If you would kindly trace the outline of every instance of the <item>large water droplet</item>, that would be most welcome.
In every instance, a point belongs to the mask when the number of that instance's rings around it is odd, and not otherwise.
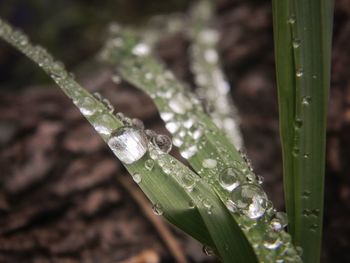
[[[156,205],[155,203],[152,207],[152,211],[153,209],[154,214],[158,215],[162,215],[163,213],[163,209],[161,205],[156,203]]]
[[[230,195],[230,201],[236,206],[239,211],[247,216],[252,219],[260,218],[265,212],[268,205],[267,200],[268,200],[265,192],[258,186],[251,184],[244,184],[239,186],[232,191]]]
[[[147,151],[148,140],[142,130],[135,129],[130,127],[122,127],[112,134],[112,135],[108,142],[109,146],[117,157],[123,162],[127,164],[133,163],[137,161],[143,157]]]
[[[221,186],[225,189],[229,191],[231,191],[240,185],[243,179],[243,177],[241,173],[236,169],[232,167],[229,167],[225,169],[219,174],[219,182]]]

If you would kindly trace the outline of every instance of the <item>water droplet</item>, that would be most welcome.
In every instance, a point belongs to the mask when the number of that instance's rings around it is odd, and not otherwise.
[[[138,173],[136,173],[132,175],[133,180],[138,184],[141,183],[142,179],[142,176]]]
[[[108,99],[104,98],[103,97],[102,102],[106,107],[109,113],[113,113],[114,111],[114,107]]]
[[[295,49],[300,47],[301,42],[300,39],[294,39],[292,45],[293,45],[293,49],[294,47]]]
[[[145,161],[145,168],[150,171],[153,169],[154,165],[154,160],[150,159],[149,159]]]
[[[308,159],[309,158],[309,154],[307,153],[306,153],[303,155],[304,159]]]
[[[300,118],[296,118],[295,123],[294,121],[295,128],[297,128],[298,129],[302,127],[303,123],[303,122]]]
[[[296,74],[296,75],[298,78],[302,77],[304,73],[303,69],[297,69]]]
[[[225,189],[229,191],[231,191],[240,185],[243,180],[243,176],[242,175],[239,171],[232,167],[229,167],[225,169],[219,174],[219,182],[221,186]]]
[[[93,115],[96,111],[97,107],[97,104],[95,100],[89,97],[83,97],[82,99],[78,101],[77,105],[79,108],[79,109],[84,116],[89,116]]]
[[[318,224],[313,224],[310,226],[310,230],[313,232],[316,232],[319,226]]]
[[[299,256],[302,256],[303,252],[303,251],[302,247],[298,246],[295,247],[297,253],[298,253]]]
[[[176,113],[180,114],[184,114],[187,111],[192,109],[192,104],[190,100],[181,93],[179,93],[175,95],[173,99],[171,99],[169,103],[169,107]]]
[[[168,131],[173,134],[180,128],[180,124],[177,122],[167,122],[165,126]]]
[[[264,180],[264,177],[260,175],[258,175],[257,178],[258,185],[259,183],[260,185],[263,184]]]
[[[306,190],[302,193],[302,198],[306,199],[310,197],[311,193],[310,191]]]
[[[115,131],[112,135],[108,142],[109,146],[117,157],[123,162],[127,164],[131,164],[137,161],[143,157],[147,151],[147,146],[148,142],[145,134],[140,130],[129,127],[122,127]]]
[[[282,230],[283,228],[281,223],[277,218],[273,218],[270,223],[270,225],[273,230],[278,232]]]
[[[244,184],[237,187],[231,192],[230,197],[230,201],[236,206],[239,211],[247,216],[252,219],[257,219],[264,215],[267,207],[267,198],[266,194],[259,186],[251,184]]]
[[[211,64],[214,64],[218,62],[218,55],[216,50],[212,49],[206,49],[204,53],[204,57],[207,62]]]
[[[286,213],[282,212],[278,212],[275,214],[275,218],[278,219],[280,223],[283,228],[287,227],[288,223],[288,217]]]
[[[196,181],[194,177],[190,174],[184,173],[186,174],[180,174],[184,172],[181,171],[179,175],[178,173],[178,176],[180,176],[182,184],[182,185],[187,191],[191,192],[194,188],[196,184]]]
[[[152,211],[153,209],[154,214],[159,215],[159,216],[163,214],[163,210],[161,206],[161,205],[156,203],[156,205],[155,203],[152,207]]]
[[[302,100],[302,104],[306,106],[308,106],[311,102],[311,96],[304,96]]]
[[[184,149],[182,149],[180,150],[180,154],[183,158],[188,159],[195,155],[197,153],[198,149],[196,145],[192,145]]]
[[[116,116],[118,120],[122,121],[125,117],[125,116],[122,112],[118,112],[117,114],[116,112]]]
[[[111,116],[107,114],[103,114],[103,115],[96,118],[93,122],[94,127],[98,133],[99,132],[101,134],[108,135],[112,134],[111,133],[114,129],[114,123],[115,121],[112,116]]]
[[[149,54],[150,52],[150,48],[147,44],[143,43],[138,43],[137,46],[136,44],[132,50],[132,53],[136,56],[145,56]]]
[[[217,161],[214,159],[204,159],[202,163],[202,166],[205,168],[211,169],[216,167],[217,165]]]
[[[160,114],[160,118],[161,117],[163,121],[167,122],[171,120],[174,116],[175,115],[171,112],[161,112]]]
[[[165,153],[169,153],[171,151],[172,147],[172,140],[166,135],[158,135],[154,137],[153,140],[154,145],[158,147],[159,150]]]
[[[289,24],[293,25],[296,21],[295,15],[290,15],[287,21],[288,24],[289,22]]]
[[[278,248],[282,243],[280,239],[278,234],[275,232],[267,232],[265,236],[264,237],[264,247],[268,248],[266,249],[274,250]]]
[[[294,146],[293,151],[292,153],[295,158],[297,158],[299,155],[300,150],[298,146]]]
[[[121,83],[121,79],[120,76],[115,74],[115,75],[112,76],[112,81],[116,84],[120,84]]]
[[[134,118],[130,121],[132,122],[132,126],[138,129],[144,129],[144,125],[142,121],[140,119]]]
[[[157,136],[157,133],[155,131],[148,129],[147,129],[144,131],[148,139],[150,140],[156,136]]]
[[[204,254],[208,256],[210,256],[214,255],[214,253],[212,249],[208,246],[204,245],[202,249]]]
[[[195,208],[195,203],[192,201],[190,201],[189,204],[189,208],[191,209]]]
[[[214,44],[218,41],[219,37],[219,35],[217,31],[212,29],[204,29],[206,30],[202,30],[199,34],[199,40],[207,44]]]

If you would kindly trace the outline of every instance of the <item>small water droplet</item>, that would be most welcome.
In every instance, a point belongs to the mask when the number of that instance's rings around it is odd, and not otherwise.
[[[277,218],[273,218],[270,223],[270,225],[273,230],[278,232],[282,230],[283,228],[281,223]]]
[[[182,185],[186,190],[190,192],[193,191],[194,188],[196,184],[196,181],[194,177],[190,174],[185,173],[184,175],[182,171],[179,171],[181,172],[177,175],[181,178]]]
[[[116,112],[116,116],[118,120],[122,121],[125,117],[125,116],[122,112],[118,112],[117,114]]]
[[[131,164],[137,161],[143,157],[147,151],[147,147],[148,141],[145,134],[140,130],[129,127],[123,127],[116,130],[112,135],[108,142],[109,146],[117,157],[123,162],[127,164]]]
[[[202,166],[205,168],[211,169],[216,167],[217,163],[218,162],[214,159],[210,159],[210,158],[208,159],[204,159],[202,163]]]
[[[171,112],[161,112],[160,114],[160,118],[161,117],[163,121],[167,122],[171,120],[174,116],[175,115]]]
[[[294,47],[295,49],[300,47],[301,42],[300,39],[294,39],[292,45],[293,45],[293,49]]]
[[[303,156],[304,159],[308,159],[309,158],[309,154],[307,153],[306,152]]]
[[[93,121],[94,128],[95,128],[98,133],[105,135],[110,135],[114,128],[114,123],[115,121],[112,116],[111,116],[107,114],[102,114],[104,115],[100,116]]]
[[[181,93],[179,93],[175,95],[173,99],[171,99],[169,103],[169,107],[176,113],[180,114],[184,114],[187,111],[192,109],[192,104],[190,100],[185,96]]]
[[[188,147],[180,150],[180,154],[183,158],[188,159],[195,155],[197,153],[198,149],[196,145],[192,145]]]
[[[243,180],[243,177],[241,173],[236,169],[232,167],[228,167],[222,171],[219,175],[219,182],[221,186],[225,189],[229,191],[231,191],[240,185]]]
[[[148,139],[150,140],[158,135],[157,134],[155,131],[148,129],[147,129],[144,131]]]
[[[156,203],[156,205],[155,203],[152,207],[152,211],[153,209],[154,214],[159,215],[159,216],[163,214],[163,210],[161,205]]]
[[[132,50],[132,53],[136,56],[145,56],[149,54],[150,52],[150,48],[147,44],[143,43],[138,43],[137,46],[136,44]]]
[[[295,24],[296,20],[295,15],[290,15],[287,21],[287,23],[291,24],[291,25]]]
[[[153,169],[154,165],[154,160],[150,159],[149,159],[145,161],[145,168],[150,171]]]
[[[207,62],[211,64],[214,64],[218,62],[218,55],[216,50],[214,49],[206,49],[204,53],[204,57]]]
[[[116,84],[120,84],[121,82],[121,77],[120,76],[115,74],[115,75],[112,76],[112,81]]]
[[[247,216],[252,219],[257,219],[264,215],[268,204],[267,203],[268,200],[266,194],[259,186],[251,184],[244,184],[237,187],[231,192],[230,197],[230,201],[236,206],[239,211]]]
[[[310,191],[306,190],[302,193],[302,198],[307,199],[310,197],[311,193]]]
[[[130,121],[132,122],[132,126],[138,129],[142,129],[140,130],[144,129],[144,125],[142,121],[140,119],[134,118]]]
[[[296,75],[298,78],[302,77],[304,73],[303,69],[297,69],[296,74]]]
[[[78,105],[79,109],[84,116],[89,116],[93,115],[96,111],[97,107],[97,103],[96,102],[93,98],[88,97],[84,97],[77,102],[77,107]]]
[[[275,214],[275,218],[278,219],[280,223],[283,228],[287,227],[288,223],[288,217],[286,213],[282,212],[278,212]]]
[[[277,249],[282,243],[280,239],[278,234],[275,232],[267,232],[265,236],[264,237],[264,241],[263,245],[268,249],[273,250]]]
[[[208,246],[204,245],[202,249],[204,254],[208,256],[210,256],[214,255],[214,253],[212,249]]]
[[[302,104],[306,106],[308,106],[311,102],[311,96],[304,96],[302,100]]]
[[[165,153],[169,153],[171,151],[172,147],[172,140],[166,135],[158,135],[154,137],[153,140],[154,145],[161,151]]]
[[[142,179],[142,176],[138,173],[136,173],[132,175],[133,180],[138,184],[141,183]]]

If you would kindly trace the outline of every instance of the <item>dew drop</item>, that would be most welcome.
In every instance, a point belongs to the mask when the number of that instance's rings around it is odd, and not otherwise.
[[[160,118],[161,117],[163,121],[167,122],[171,120],[174,116],[175,115],[171,112],[161,112],[160,114]]]
[[[143,43],[138,43],[137,46],[136,44],[132,50],[132,53],[136,56],[145,56],[149,54],[150,52],[150,48],[147,44]]]
[[[295,24],[296,21],[295,16],[296,15],[293,15],[289,16],[289,17],[287,21],[287,23],[291,24],[291,25]]]
[[[216,50],[212,49],[206,49],[204,53],[204,57],[207,62],[211,64],[214,64],[218,62],[218,55]]]
[[[303,122],[300,118],[296,118],[295,122],[294,123],[295,128],[299,129],[300,128],[302,127],[303,123]]]
[[[148,129],[147,129],[144,131],[148,139],[150,140],[156,136],[157,136],[157,133],[155,131]]]
[[[180,150],[180,154],[183,158],[188,159],[195,155],[197,153],[198,149],[196,145],[192,145],[188,147]]]
[[[286,213],[282,212],[278,212],[275,214],[275,218],[278,219],[280,223],[283,228],[287,227],[288,223],[288,217]]]
[[[138,129],[144,129],[144,125],[142,121],[139,119],[135,118],[134,117],[131,121],[133,127],[137,128]]]
[[[159,216],[163,214],[163,210],[161,206],[161,205],[156,203],[156,205],[155,203],[152,207],[152,211],[153,209],[154,214],[159,215]]]
[[[266,249],[274,250],[278,248],[282,243],[280,239],[278,234],[275,232],[267,232],[264,238],[264,247],[268,248]]]
[[[129,127],[123,127],[116,130],[112,135],[108,142],[109,147],[111,148],[114,153],[122,162],[127,164],[131,164],[137,161],[143,157],[147,151],[147,147],[148,141],[145,134],[140,130]]]
[[[183,114],[187,111],[192,109],[192,104],[190,100],[182,94],[180,93],[178,93],[178,94],[174,96],[174,98],[170,100],[169,105],[169,106],[174,112],[179,114]]]
[[[214,159],[204,159],[202,163],[202,166],[205,168],[211,169],[216,167],[217,165],[217,161]]]
[[[311,96],[304,96],[302,100],[302,104],[306,106],[308,106],[311,102]]]
[[[158,135],[154,137],[153,140],[154,145],[161,151],[165,153],[169,153],[171,151],[172,147],[172,140],[166,135]]]
[[[185,189],[190,192],[193,190],[196,184],[196,182],[195,178],[191,175],[186,173],[187,174],[184,174],[180,175],[182,184]]]
[[[109,135],[110,135],[114,128],[114,123],[115,121],[112,116],[111,116],[107,114],[102,114],[104,115],[100,116],[93,121],[94,129],[95,127],[96,131],[100,133],[100,134]]]
[[[204,245],[202,249],[204,254],[208,256],[210,256],[214,255],[214,253],[212,249],[208,246]]]
[[[278,232],[282,230],[283,228],[281,223],[277,218],[273,218],[270,223],[270,226],[273,230]]]
[[[236,206],[239,211],[247,216],[252,219],[257,219],[264,215],[268,204],[267,201],[268,200],[266,194],[259,186],[251,184],[244,184],[237,187],[231,192],[230,197],[230,201]]]
[[[293,49],[294,47],[295,49],[300,47],[301,41],[298,39],[294,39],[292,45],[293,45]]]
[[[79,109],[84,116],[90,116],[94,114],[96,112],[97,104],[95,100],[89,97],[83,97],[82,99],[78,101],[77,105],[79,108]]]
[[[122,83],[121,82],[121,77],[120,76],[115,74],[115,75],[112,76],[112,79],[113,83],[118,84]]]
[[[225,169],[219,174],[219,182],[221,186],[225,189],[229,191],[231,191],[240,185],[243,180],[243,176],[242,175],[239,171],[232,167],[229,167]]]
[[[153,169],[154,165],[154,160],[150,159],[149,159],[145,161],[145,168],[150,171]]]
[[[136,173],[132,175],[133,180],[138,184],[141,183],[142,179],[142,176],[138,173]]]
[[[304,73],[303,70],[304,69],[297,69],[296,74],[297,77],[300,78],[302,77]]]

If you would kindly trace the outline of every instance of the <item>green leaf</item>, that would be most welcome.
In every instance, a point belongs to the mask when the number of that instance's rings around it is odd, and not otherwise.
[[[166,123],[166,127],[173,135],[173,143],[179,147],[180,154],[189,162],[192,167],[216,193],[224,204],[229,208],[235,191],[223,187],[222,176],[229,169],[233,170],[241,184],[262,190],[259,185],[259,181],[253,172],[245,156],[239,153],[224,134],[212,121],[204,111],[198,99],[190,92],[151,54],[148,46],[138,38],[137,34],[130,30],[121,30],[118,35],[110,39],[109,43],[124,43],[118,47],[108,44],[102,53],[113,65],[117,65],[118,70],[122,77],[132,84],[148,93],[160,111],[160,115]],[[254,249],[260,261],[268,262],[284,258],[294,262],[299,262],[300,258],[291,243],[289,235],[283,231],[276,232],[271,226],[271,220],[274,215],[274,210],[270,201],[265,212],[259,219],[253,219],[245,214],[231,213],[233,223],[239,224],[245,235]],[[272,239],[276,247],[269,245]]]
[[[285,193],[287,210],[290,224],[289,229],[293,237],[294,243],[304,249],[303,258],[305,262],[319,262],[321,245],[324,189],[325,145],[327,107],[330,79],[331,45],[333,10],[333,0],[313,0],[309,1],[295,0],[273,0],[273,9],[276,64],[280,117],[280,128],[283,153]]]
[[[208,184],[195,173],[171,156],[159,150],[152,142],[148,140],[146,154],[141,158],[129,164],[123,163],[143,191],[154,204],[158,214],[162,214],[171,222],[203,243],[215,250],[224,262],[231,262],[233,257],[240,262],[256,262],[256,258],[252,248],[237,225],[233,223],[231,215],[218,197],[212,190]],[[105,100],[92,95],[76,83],[66,71],[61,63],[54,60],[44,48],[32,46],[27,37],[19,31],[13,30],[9,25],[0,19],[0,36],[34,61],[46,71],[65,93],[72,99],[74,103],[110,147],[115,150],[110,141],[117,136],[115,132],[126,125],[130,130],[129,119],[113,115]],[[146,162],[152,162],[151,166]]]

